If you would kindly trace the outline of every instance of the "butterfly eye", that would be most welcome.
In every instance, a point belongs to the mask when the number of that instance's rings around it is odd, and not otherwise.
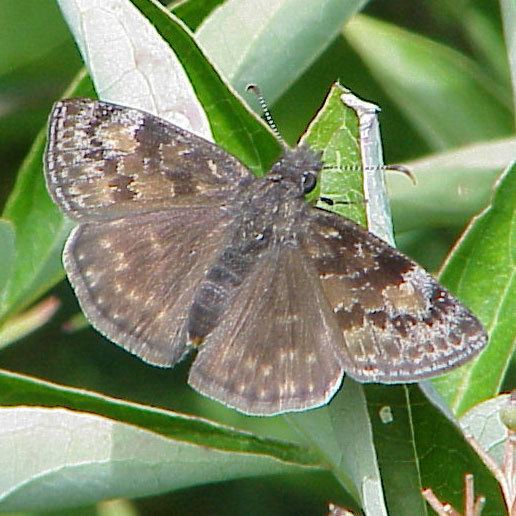
[[[305,172],[302,177],[302,181],[303,191],[306,194],[312,191],[315,187],[316,186],[317,178],[315,174],[311,172]]]

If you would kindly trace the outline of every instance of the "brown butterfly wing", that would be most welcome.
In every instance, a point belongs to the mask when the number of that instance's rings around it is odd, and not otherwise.
[[[220,205],[233,196],[240,183],[251,180],[252,176],[240,162],[219,147],[162,119],[141,111],[95,100],[78,98],[56,102],[50,117],[47,149],[45,157],[45,173],[48,189],[54,200],[68,216],[76,220],[98,220],[119,218],[129,214],[143,213],[176,207],[188,207]]]
[[[218,207],[161,211],[99,223],[84,223],[74,229],[66,245],[64,256],[64,265],[84,313],[95,328],[110,339],[150,363],[162,366],[174,365],[188,350],[186,324],[189,309],[196,289],[224,240],[230,218]]]
[[[272,247],[270,252],[262,256],[233,299],[231,306],[218,326],[207,337],[190,370],[189,384],[201,393],[248,414],[269,415],[319,406],[329,401],[340,385],[342,378],[342,368],[339,358],[342,336],[330,307],[325,299],[316,273],[298,248],[286,247]]]
[[[305,234],[302,245],[304,251],[319,274],[320,282],[344,337],[341,354],[345,372],[362,382],[377,382],[390,383],[420,381],[461,364],[479,352],[486,343],[487,337],[479,321],[428,273],[415,263],[384,242],[351,221],[325,211],[311,208],[309,212],[309,229]]]

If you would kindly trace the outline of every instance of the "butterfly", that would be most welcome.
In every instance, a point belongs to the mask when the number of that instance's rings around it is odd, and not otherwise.
[[[265,178],[255,178],[245,166],[218,146],[151,114],[106,102],[77,98],[56,102],[50,117],[45,172],[48,191],[63,213],[76,222],[63,252],[64,267],[86,317],[101,334],[151,364],[168,368],[196,350],[188,382],[198,392],[249,415],[270,415],[319,407],[331,400],[346,374],[359,381],[389,383],[414,382],[437,375],[467,361],[486,345],[486,334],[477,318],[417,264],[351,220],[308,204],[304,196],[315,188],[323,165],[320,153],[302,145],[285,151]]]

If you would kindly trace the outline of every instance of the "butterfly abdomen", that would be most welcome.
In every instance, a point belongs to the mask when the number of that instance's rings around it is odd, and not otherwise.
[[[238,243],[228,245],[214,263],[207,271],[204,280],[200,283],[188,316],[188,334],[191,341],[195,343],[201,343],[204,339],[218,324],[222,316],[228,307],[235,293],[251,270],[263,249],[267,247],[270,240],[271,233],[270,229],[249,234],[244,227],[239,227],[236,233],[247,232],[248,238]]]

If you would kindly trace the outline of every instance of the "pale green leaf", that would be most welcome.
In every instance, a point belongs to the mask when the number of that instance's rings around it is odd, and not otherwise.
[[[516,155],[516,138],[512,137],[506,139],[477,143],[441,153],[430,155],[405,164],[415,176],[416,184],[412,183],[406,176],[392,171],[387,176],[388,189],[392,204],[393,216],[396,221],[396,228],[398,232],[429,227],[461,226],[467,223],[471,217],[487,206],[491,198],[495,182],[501,171],[509,165]]]
[[[0,262],[2,265],[0,271],[0,308],[4,302],[5,288],[13,267],[16,255],[15,240],[15,234],[13,224],[9,221],[4,219],[0,219]]]
[[[271,104],[296,81],[335,38],[346,21],[366,4],[368,0],[324,0],[316,2],[305,2],[301,9],[298,0],[228,0],[214,10],[197,29],[196,38],[208,57],[238,92],[243,95],[247,84],[257,83]]]
[[[344,32],[345,37],[369,68],[372,74],[382,85],[386,92],[435,150],[443,150],[478,141],[503,137],[513,133],[513,117],[509,100],[504,91],[472,61],[457,51],[394,25],[358,14],[346,26]]]
[[[296,470],[294,466],[265,455],[253,453],[230,453],[204,445],[195,445],[183,440],[172,439],[144,429],[90,413],[78,412],[62,408],[18,407],[14,408],[0,408],[0,456],[4,457],[0,481],[0,507],[1,511],[52,510],[84,505],[103,499],[149,496],[187,487],[231,479],[280,473]],[[172,413],[168,424],[174,425]]]
[[[463,415],[460,420],[460,425],[466,435],[474,437],[481,447],[485,451],[494,459],[499,466],[503,464],[505,442],[509,437],[507,428],[503,423],[501,417],[502,410],[509,405],[510,399],[510,394],[503,394],[477,405]]]

